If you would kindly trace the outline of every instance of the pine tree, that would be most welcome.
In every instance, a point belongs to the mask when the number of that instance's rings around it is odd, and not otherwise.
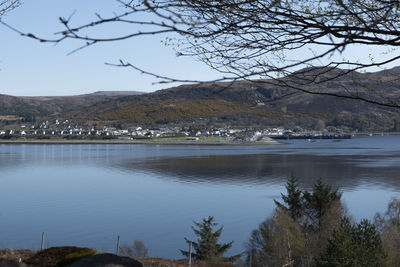
[[[335,202],[340,201],[342,193],[337,191],[339,189],[333,190],[332,187],[323,183],[321,178],[314,184],[312,193],[305,191],[303,194],[307,211],[307,215],[311,221],[312,225],[311,226],[315,229],[320,228],[322,222],[322,218]]]
[[[302,216],[303,212],[303,206],[304,208],[303,202],[302,191],[299,189],[297,180],[294,176],[293,173],[289,179],[288,179],[285,187],[286,189],[287,194],[285,196],[282,192],[281,194],[284,204],[281,203],[275,200],[274,201],[277,206],[281,209],[287,212],[290,217],[295,221],[296,221]]]
[[[336,267],[351,267],[355,266],[372,267],[385,266],[385,254],[383,248],[382,242],[374,224],[371,223],[367,220],[363,220],[357,225],[353,225],[348,218],[344,218],[338,228],[333,233],[328,242],[328,245],[325,251],[321,256],[317,266]]]
[[[374,224],[365,219],[358,224],[355,233],[355,240],[358,245],[357,254],[357,264],[360,266],[384,266],[384,260],[386,256],[383,248],[383,244],[379,234]]]
[[[185,239],[188,244],[192,243],[193,248],[195,252],[192,255],[193,259],[200,260],[210,261],[214,262],[221,261],[227,261],[232,259],[224,257],[225,252],[233,245],[233,241],[228,243],[222,244],[218,244],[218,240],[222,233],[223,227],[221,227],[217,230],[213,232],[213,228],[219,224],[214,222],[214,216],[210,216],[206,219],[202,219],[202,222],[194,222],[195,226],[191,228],[198,237],[197,242],[190,241],[186,237]],[[181,250],[181,253],[186,256],[188,256],[190,252]]]
[[[323,266],[332,267],[337,266],[350,267],[354,266],[354,259],[356,258],[355,251],[355,245],[353,241],[352,235],[354,234],[354,227],[351,223],[347,217],[342,219],[340,226],[334,231],[331,237],[328,242],[328,245],[324,253],[322,254],[318,264],[317,265],[322,267]]]

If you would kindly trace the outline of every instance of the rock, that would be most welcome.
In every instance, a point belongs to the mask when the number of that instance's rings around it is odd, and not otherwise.
[[[84,257],[95,255],[96,251],[92,249],[88,248],[84,248],[69,246],[62,247],[52,247],[38,252],[29,258],[24,260],[24,263],[34,265],[32,266],[51,267],[58,266],[59,264],[62,266],[67,266],[71,263],[80,259]]]
[[[111,254],[105,253],[103,254],[98,254],[91,256],[83,258],[77,261],[70,265],[70,267],[143,267],[142,263],[139,262],[131,258],[127,257],[118,256],[114,254]]]

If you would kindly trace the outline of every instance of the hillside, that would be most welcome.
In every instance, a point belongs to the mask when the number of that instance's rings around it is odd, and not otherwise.
[[[400,131],[400,118],[399,109],[387,108],[354,100],[318,95],[306,94],[271,84],[267,79],[256,81],[242,81],[229,85],[222,83],[214,84],[184,85],[159,91],[145,95],[127,96],[98,103],[83,109],[67,113],[64,116],[77,120],[124,124],[143,124],[154,126],[169,124],[182,124],[206,126],[213,125],[252,126],[278,126],[293,127],[297,126],[316,129],[330,126],[347,127],[364,131]],[[396,68],[389,71],[374,73],[352,73],[330,81],[309,87],[308,89],[326,92],[339,92],[347,90],[375,97],[380,100],[386,94],[396,99],[400,94],[400,82],[397,78],[400,74],[400,68]],[[325,78],[336,74],[334,70],[327,73]]]
[[[67,112],[81,109],[85,107],[93,105],[99,102],[107,101],[124,96],[131,95],[137,95],[142,94],[141,92],[131,91],[115,91],[110,92],[106,91],[102,91],[91,94],[71,96],[57,96],[19,97],[7,95],[0,95],[0,115],[17,115],[28,118],[52,115],[56,115]]]
[[[286,87],[276,86],[272,80],[259,80],[255,81],[240,81],[232,84],[222,83],[214,83],[191,85],[183,85],[146,94],[137,94],[137,92],[97,92],[89,95],[56,97],[22,97],[0,96],[0,115],[45,116],[49,118],[68,118],[83,124],[112,125],[143,125],[154,127],[169,125],[195,125],[199,127],[216,126],[262,127],[267,126],[281,126],[292,128],[298,126],[309,129],[321,129],[331,126],[343,128],[357,129],[361,131],[400,131],[400,109],[383,107],[356,100],[302,93]],[[395,68],[390,70],[372,73],[352,73],[343,75],[336,79],[328,80],[344,71],[337,69],[325,70],[318,78],[330,81],[309,85],[300,75],[295,78],[287,77],[280,79],[289,85],[301,81],[308,90],[321,92],[340,93],[347,91],[381,100],[387,98],[400,99],[400,68]]]

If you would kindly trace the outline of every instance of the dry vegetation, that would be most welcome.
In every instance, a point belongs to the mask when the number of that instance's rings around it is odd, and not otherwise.
[[[144,267],[186,267],[188,266],[188,262],[186,259],[182,260],[170,260],[159,258],[147,258],[139,260],[142,262]],[[192,263],[192,267],[233,267],[236,265],[229,263],[223,263],[225,262],[216,263],[201,261],[193,261]]]
[[[17,261],[17,262],[21,260],[22,261],[31,257],[36,253],[35,251],[27,249],[18,249],[14,250],[8,249],[2,249],[4,250],[0,250],[0,258],[2,259],[6,259],[10,260]]]

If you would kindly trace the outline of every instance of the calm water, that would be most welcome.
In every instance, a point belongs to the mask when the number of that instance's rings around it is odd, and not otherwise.
[[[215,216],[218,223],[224,225],[222,241],[235,241],[231,254],[241,252],[252,230],[272,212],[274,199],[279,199],[287,177],[293,172],[299,180],[302,188],[310,188],[319,177],[343,191],[344,201],[355,218],[372,218],[376,211],[383,211],[391,197],[400,197],[400,136],[374,136],[341,141],[325,140],[314,142],[299,140],[283,146],[163,146],[141,145],[0,145],[0,247],[39,249],[42,231],[46,233],[46,246],[71,245],[86,246],[114,252],[117,236],[121,235],[121,243],[131,244],[135,240],[143,240],[149,248],[150,256],[180,258],[179,249],[187,249],[183,237],[194,238],[191,230],[192,222],[211,215]]]

